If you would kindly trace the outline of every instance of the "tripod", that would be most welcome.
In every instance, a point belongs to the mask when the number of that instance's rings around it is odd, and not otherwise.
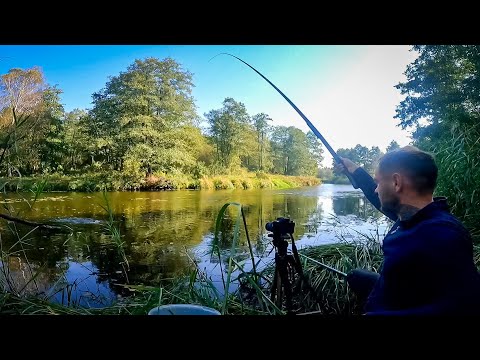
[[[288,314],[293,314],[293,296],[301,287],[304,280],[303,271],[293,236],[294,223],[288,219],[278,217],[277,221],[266,224],[266,229],[274,233],[267,235],[273,238],[272,242],[275,248],[275,268],[274,276],[271,288],[271,301],[281,308],[285,307]],[[292,253],[288,254],[288,239],[292,240]]]

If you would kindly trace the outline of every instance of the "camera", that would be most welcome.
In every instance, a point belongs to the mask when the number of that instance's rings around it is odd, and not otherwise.
[[[276,220],[272,222],[266,223],[265,227],[267,231],[270,231],[274,233],[287,234],[293,234],[294,232],[295,223],[289,219],[280,217]]]

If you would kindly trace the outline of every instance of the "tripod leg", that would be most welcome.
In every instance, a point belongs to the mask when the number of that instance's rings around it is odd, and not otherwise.
[[[318,304],[320,300],[315,291],[308,280],[303,272],[303,269],[297,252],[297,256],[293,255],[288,257],[288,261],[290,265],[291,275],[291,281],[292,287],[295,291],[295,293],[304,291],[304,289],[308,290]]]
[[[282,259],[281,264],[279,268],[279,273],[281,280],[282,286],[284,290],[285,294],[286,307],[287,313],[291,313],[292,309],[292,295],[291,284],[288,275],[288,270],[287,265],[288,267],[287,259]]]
[[[275,269],[274,276],[271,289],[271,301],[280,308],[282,307],[283,295],[282,282],[278,267],[276,264]]]
[[[296,260],[293,256],[289,255],[287,259],[288,269],[288,273],[290,284],[291,284],[292,292],[300,286],[301,287],[303,280],[303,272],[301,266]]]

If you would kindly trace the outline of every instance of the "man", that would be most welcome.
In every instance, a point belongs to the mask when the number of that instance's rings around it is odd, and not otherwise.
[[[473,261],[473,249],[471,236],[458,219],[453,216],[449,211],[446,199],[441,197],[432,198],[436,184],[438,169],[432,156],[412,146],[407,146],[385,154],[380,160],[375,173],[375,180],[364,170],[348,159],[343,158],[344,165],[337,165],[338,169],[349,172],[362,190],[369,201],[378,209],[395,222],[383,241],[384,260],[379,275],[358,269],[348,274],[347,281],[355,292],[367,294],[365,309],[367,315],[424,315],[447,314],[480,314],[480,276]]]

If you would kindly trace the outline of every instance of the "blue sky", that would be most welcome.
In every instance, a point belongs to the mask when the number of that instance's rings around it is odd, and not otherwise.
[[[392,139],[405,146],[410,141],[409,134],[396,126],[395,109],[401,99],[400,93],[393,86],[404,79],[403,72],[416,55],[405,45],[224,45],[13,45],[0,46],[0,75],[15,67],[25,69],[35,66],[41,67],[49,84],[58,86],[63,92],[61,99],[66,111],[91,108],[92,94],[102,89],[110,76],[116,76],[127,68],[135,59],[172,57],[193,75],[193,94],[200,116],[213,109],[221,109],[224,98],[230,97],[245,104],[250,116],[262,112],[271,116],[274,125],[295,126],[305,131],[309,130],[303,120],[276,90],[246,65],[229,56],[216,54],[227,52],[239,57],[260,71],[292,100],[322,134],[334,149],[341,147],[354,147],[357,143],[370,147],[377,144],[383,151]],[[325,165],[331,164],[331,158],[326,156]]]

